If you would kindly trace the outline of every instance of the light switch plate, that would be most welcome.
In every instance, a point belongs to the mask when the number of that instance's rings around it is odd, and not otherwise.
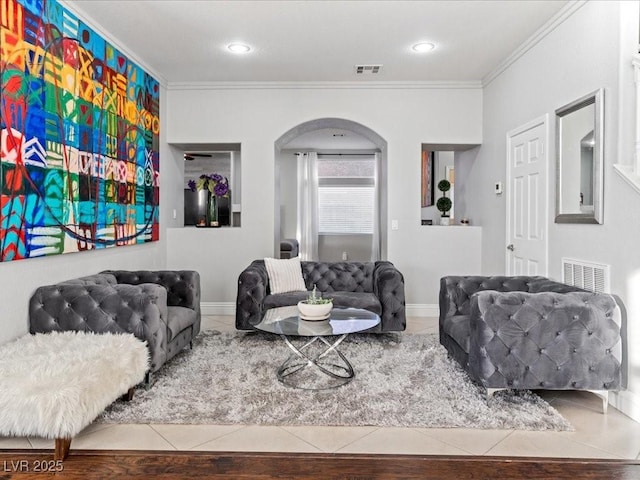
[[[399,226],[398,224],[398,220],[392,220],[391,225],[391,229],[394,230],[398,230]]]

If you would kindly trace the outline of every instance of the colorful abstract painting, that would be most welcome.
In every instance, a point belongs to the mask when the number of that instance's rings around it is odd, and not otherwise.
[[[0,119],[0,262],[156,241],[159,237],[159,83],[58,2],[47,0],[0,0],[0,66],[1,84]]]

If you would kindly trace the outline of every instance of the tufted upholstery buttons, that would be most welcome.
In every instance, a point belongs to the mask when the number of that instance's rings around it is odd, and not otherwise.
[[[451,355],[463,365],[474,379],[487,388],[601,389],[604,383],[607,389],[618,389],[621,384],[620,333],[619,316],[612,322],[617,304],[611,295],[591,293],[541,277],[452,277],[441,278],[440,303],[440,339]]]
[[[380,331],[401,331],[405,329],[406,321],[404,287],[404,278],[391,262],[386,261],[368,262],[308,262],[302,261],[301,268],[307,290],[311,290],[315,285],[325,296],[334,296],[334,306],[337,302],[343,302],[345,306],[358,306],[380,314],[381,320]],[[272,295],[269,286],[269,280],[263,260],[255,260],[240,273],[236,301],[236,327],[240,330],[252,330],[262,319],[265,309],[276,306],[293,305],[300,299],[293,295],[289,298],[284,294]]]
[[[155,371],[168,360],[169,344],[177,354],[177,340],[169,338],[174,334],[170,327],[183,328],[191,338],[199,332],[200,324],[199,276],[197,272],[143,272],[109,271],[94,275],[72,279],[55,285],[39,287],[30,299],[29,308],[30,329],[31,333],[65,330],[123,333],[130,333],[147,342],[150,353],[151,370]],[[195,308],[177,307],[172,308],[189,310],[187,314],[179,315],[180,321],[175,321],[176,316],[169,314],[168,295],[172,288],[176,288],[181,282],[185,283],[192,282],[186,289],[190,291]],[[166,285],[150,282],[154,279],[166,281]],[[137,283],[126,283],[127,278]]]
[[[181,271],[110,271],[106,272],[113,275],[119,284],[127,284],[136,285],[148,283],[162,285],[167,291],[167,304],[170,306],[177,306],[200,310],[199,288],[194,290],[193,285],[199,285],[199,276],[197,272],[185,270]]]

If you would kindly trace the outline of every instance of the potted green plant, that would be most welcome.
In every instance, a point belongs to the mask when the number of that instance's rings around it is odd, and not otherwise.
[[[450,225],[450,220],[448,212],[449,212],[452,206],[452,200],[446,196],[446,192],[450,190],[451,184],[448,180],[444,179],[438,183],[437,187],[442,193],[442,197],[439,198],[436,203],[436,207],[441,213],[441,219],[440,224],[446,226]]]
[[[323,298],[321,294],[317,292],[316,284],[313,289],[309,294],[307,299],[302,301],[298,302],[298,308],[301,318],[307,320],[323,320],[329,317],[333,304],[331,298]]]

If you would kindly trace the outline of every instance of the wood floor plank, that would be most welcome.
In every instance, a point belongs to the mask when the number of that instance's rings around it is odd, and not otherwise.
[[[46,472],[62,479],[149,479],[174,480],[186,478],[207,479],[241,479],[366,480],[424,479],[450,480],[485,479],[489,480],[542,479],[548,480],[583,479],[595,480],[640,479],[640,461],[581,459],[466,456],[377,455],[222,452],[119,451],[91,450],[72,450],[62,465],[54,463],[51,450],[0,450],[0,479],[46,478]]]

